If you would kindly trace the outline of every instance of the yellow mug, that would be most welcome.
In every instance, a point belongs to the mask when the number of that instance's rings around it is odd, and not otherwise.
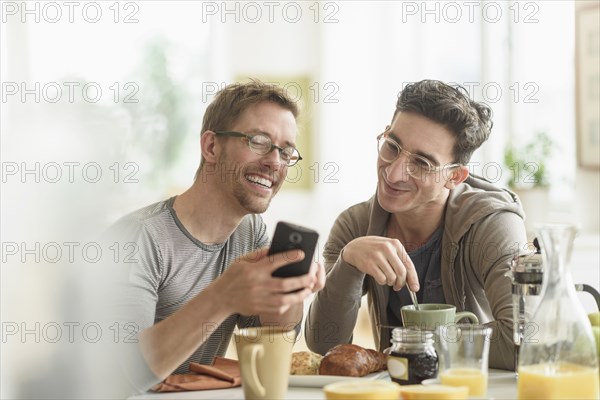
[[[243,328],[233,334],[240,364],[241,377],[244,394],[246,399],[284,399],[287,392],[289,375],[291,362],[292,348],[295,341],[296,334],[295,330],[283,330],[272,327]]]

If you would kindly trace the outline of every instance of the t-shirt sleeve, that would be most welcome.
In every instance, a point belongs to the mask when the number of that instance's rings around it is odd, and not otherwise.
[[[122,247],[130,248],[130,256],[121,260],[120,264],[126,271],[125,279],[119,303],[121,310],[121,315],[125,315],[129,322],[133,322],[142,330],[154,325],[156,307],[163,266],[159,247],[149,231],[141,223],[125,237]]]
[[[116,295],[111,301],[112,314],[118,327],[119,346],[121,355],[120,360],[132,389],[139,392],[147,389],[160,381],[149,368],[142,355],[138,342],[138,336],[140,332],[154,324],[163,267],[159,246],[150,231],[144,226],[143,221],[121,221],[109,230],[104,236],[121,250],[118,258],[114,260],[118,276],[115,277]]]

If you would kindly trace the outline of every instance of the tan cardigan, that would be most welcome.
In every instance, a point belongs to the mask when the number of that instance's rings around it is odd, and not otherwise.
[[[443,291],[447,303],[455,305],[458,311],[467,310],[476,314],[481,322],[494,328],[494,332],[490,348],[490,368],[514,369],[514,356],[511,281],[503,275],[509,268],[511,258],[528,243],[524,223],[524,212],[518,199],[513,193],[495,186],[481,178],[472,176],[450,192],[445,216],[441,256],[441,272]],[[327,281],[325,288],[317,293],[308,313],[305,330],[308,347],[315,352],[323,354],[338,343],[351,343],[362,295],[367,295],[374,337],[380,351],[390,346],[390,329],[382,327],[388,325],[386,309],[388,301],[389,288],[378,284],[372,277],[366,275],[343,261],[339,255],[344,246],[357,237],[373,235],[383,237],[389,214],[379,206],[376,195],[369,200],[353,206],[343,212],[337,219],[330,233],[324,252]]]

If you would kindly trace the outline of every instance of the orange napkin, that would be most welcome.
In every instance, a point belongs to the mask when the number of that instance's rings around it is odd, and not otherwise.
[[[204,365],[196,363],[190,363],[189,368],[191,372],[187,374],[174,374],[169,376],[162,382],[154,386],[151,390],[158,392],[167,392],[188,391],[218,389],[236,387],[241,385],[239,365],[238,361],[220,357],[216,357],[213,362],[213,366]]]

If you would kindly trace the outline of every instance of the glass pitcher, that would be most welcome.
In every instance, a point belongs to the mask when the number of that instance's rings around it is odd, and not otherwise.
[[[570,225],[545,225],[539,229],[539,234],[545,266],[540,303],[533,316],[530,327],[530,334],[525,337],[520,350],[518,372],[518,393],[519,399],[543,398],[550,399],[598,398],[600,394],[598,360],[590,323],[577,297],[570,273],[569,264],[576,228]]]

